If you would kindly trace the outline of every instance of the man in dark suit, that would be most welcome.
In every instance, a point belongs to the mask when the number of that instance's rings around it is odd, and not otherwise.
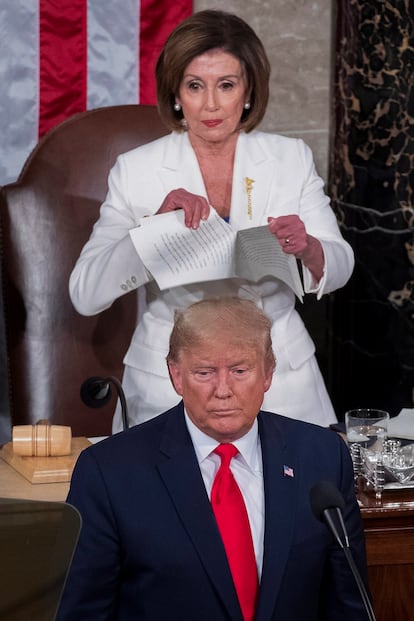
[[[97,443],[81,453],[73,474],[68,501],[79,509],[84,523],[58,615],[58,621],[339,621],[366,621],[367,617],[354,579],[343,553],[325,525],[313,516],[309,499],[310,489],[319,482],[329,480],[341,491],[345,501],[344,517],[354,558],[364,579],[366,575],[363,527],[354,491],[352,465],[345,442],[333,431],[259,410],[264,394],[270,386],[275,365],[270,336],[270,322],[252,301],[233,298],[201,301],[176,315],[167,362],[174,387],[183,399],[177,406],[154,419]],[[248,587],[239,589],[225,535],[213,502],[216,475],[220,468],[220,456],[214,452],[216,447],[231,444],[236,447],[230,467],[242,495],[249,520],[255,578],[259,585],[248,611],[241,602]],[[236,571],[244,568],[244,563],[236,563]],[[238,518],[229,523],[239,525]]]

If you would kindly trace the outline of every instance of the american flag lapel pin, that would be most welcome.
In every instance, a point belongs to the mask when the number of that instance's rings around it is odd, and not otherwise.
[[[294,469],[287,465],[284,465],[283,468],[283,474],[285,477],[289,477],[294,478]]]

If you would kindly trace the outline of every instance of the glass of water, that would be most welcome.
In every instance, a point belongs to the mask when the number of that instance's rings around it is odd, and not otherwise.
[[[360,408],[347,411],[345,415],[346,431],[347,439],[353,461],[354,471],[357,480],[362,475],[375,491],[377,498],[380,498],[385,484],[385,473],[383,460],[387,437],[389,417],[389,413],[383,410],[371,408]]]

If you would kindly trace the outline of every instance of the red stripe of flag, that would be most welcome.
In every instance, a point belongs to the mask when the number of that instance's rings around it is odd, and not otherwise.
[[[52,127],[71,115],[85,110],[87,98],[87,0],[39,0],[39,138],[43,135]]]
[[[181,0],[161,2],[160,0],[141,0],[140,5],[140,62],[139,91],[140,95],[139,100],[141,104],[147,104],[151,105],[156,103],[156,88],[154,78],[155,65],[162,48],[168,36],[175,26],[192,13],[192,0]]]

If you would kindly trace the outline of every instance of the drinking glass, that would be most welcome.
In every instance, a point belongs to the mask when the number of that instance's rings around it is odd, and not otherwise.
[[[389,418],[389,413],[383,410],[371,408],[360,408],[347,411],[345,415],[346,435],[352,458],[356,480],[361,476],[372,485],[375,491],[377,498],[380,498],[385,484],[385,473],[384,469],[383,458],[387,436]]]

